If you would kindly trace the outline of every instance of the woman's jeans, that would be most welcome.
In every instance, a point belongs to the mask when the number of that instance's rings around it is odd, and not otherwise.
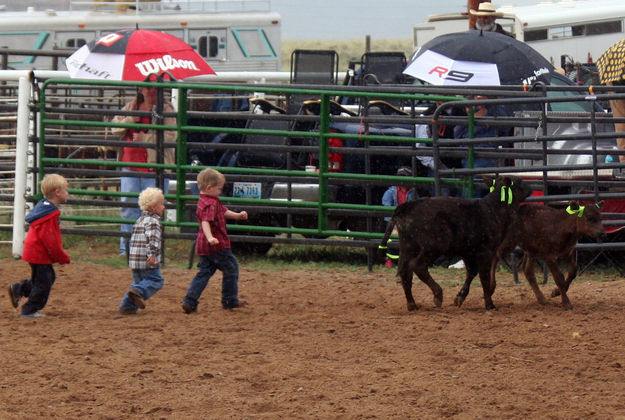
[[[475,158],[473,162],[473,168],[491,168],[497,166],[497,161],[492,159],[484,158]],[[473,198],[481,198],[488,194],[483,190],[479,189],[474,190]],[[469,193],[468,189],[464,189],[462,197],[468,199]],[[468,168],[468,159],[463,159],[462,162],[464,168]],[[480,177],[476,175],[474,178],[475,181],[479,181]]]
[[[199,271],[191,282],[183,302],[189,305],[194,309],[197,307],[199,298],[216,270],[220,270],[223,274],[222,285],[222,293],[221,302],[223,307],[227,309],[232,308],[237,306],[239,302],[238,297],[238,278],[239,274],[238,263],[235,257],[230,249],[224,249],[213,254],[204,256],[199,256],[199,262],[197,266]]]

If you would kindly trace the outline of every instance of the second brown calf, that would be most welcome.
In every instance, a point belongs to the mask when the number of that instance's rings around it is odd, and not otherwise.
[[[502,255],[511,252],[517,244],[525,253],[522,263],[522,270],[540,304],[547,304],[545,297],[538,287],[534,271],[537,259],[542,258],[547,265],[557,286],[551,296],[561,295],[563,308],[573,309],[567,294],[569,286],[577,274],[577,266],[574,256],[575,245],[581,237],[586,236],[596,239],[605,237],[605,231],[601,221],[600,208],[604,202],[582,206],[576,201],[571,201],[566,210],[551,207],[543,205],[528,205],[522,206],[517,213],[517,217],[497,251],[491,265],[491,295],[494,291],[496,286],[495,272],[497,264]],[[558,265],[559,259],[567,262],[567,275],[566,280]]]

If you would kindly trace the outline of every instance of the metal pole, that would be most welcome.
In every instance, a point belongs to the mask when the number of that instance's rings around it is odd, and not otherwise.
[[[595,204],[599,201],[598,180],[598,170],[597,163],[598,165],[597,148],[596,125],[595,103],[594,96],[590,96],[591,114],[591,121],[590,125],[591,137],[592,159],[593,165],[593,186]]]
[[[156,118],[156,124],[161,125],[163,124],[164,119],[162,114],[164,109],[164,92],[163,88],[159,87],[157,89]],[[163,130],[156,130],[156,155],[157,159],[156,163],[160,164],[164,163],[164,149],[163,145],[164,141],[164,134]],[[156,186],[166,193],[164,190],[164,170],[161,168],[156,168]]]
[[[187,131],[180,128],[188,124],[187,117],[188,106],[187,102],[188,88],[176,89],[178,98],[177,108],[178,112],[177,125],[178,129],[176,159],[177,163],[176,176],[176,221],[179,223],[185,221],[185,201],[178,198],[186,193],[186,170],[180,168],[187,163]]]
[[[320,136],[319,155],[319,176],[318,180],[319,184],[318,211],[318,228],[321,232],[327,228],[327,209],[325,206],[328,200],[328,180],[327,176],[329,167],[328,159],[329,145],[329,115],[330,111],[329,98],[328,94],[322,94],[320,106],[320,119],[319,132]]]
[[[15,258],[21,257],[25,235],[24,221],[26,210],[26,199],[27,189],[26,185],[29,124],[30,109],[29,108],[29,102],[31,94],[31,75],[20,77],[18,83],[18,103],[16,137],[15,174],[14,191],[13,216],[12,253]]]

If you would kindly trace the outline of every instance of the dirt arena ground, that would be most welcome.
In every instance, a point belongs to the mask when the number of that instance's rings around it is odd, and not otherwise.
[[[433,308],[430,290],[419,282],[413,287],[420,310],[407,313],[403,294],[391,270],[342,269],[325,272],[241,269],[240,293],[251,305],[235,311],[222,310],[219,303],[221,277],[212,280],[205,292],[197,314],[184,315],[179,303],[195,270],[165,268],[166,285],[138,316],[119,316],[115,310],[130,280],[129,269],[82,263],[57,268],[57,279],[43,319],[21,319],[5,297],[1,300],[0,351],[0,419],[327,419],[606,419],[625,418],[625,280],[613,275],[600,282],[580,278],[571,286],[570,297],[576,309],[564,312],[556,300],[541,308],[526,284],[499,286],[494,297],[498,311],[485,311],[477,280],[462,309],[451,306],[458,286],[446,286],[443,308]],[[26,263],[3,258],[0,262],[3,295],[7,284],[30,274]],[[444,269],[460,282],[463,273]]]

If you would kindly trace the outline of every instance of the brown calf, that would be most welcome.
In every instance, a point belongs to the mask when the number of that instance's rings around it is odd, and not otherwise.
[[[400,252],[398,271],[406,298],[408,310],[418,309],[412,294],[412,281],[414,272],[430,288],[434,296],[435,305],[441,307],[443,298],[443,290],[430,275],[428,267],[441,256],[462,257],[466,266],[466,277],[464,286],[458,294],[455,302],[459,307],[468,293],[471,281],[479,273],[487,309],[494,309],[490,291],[490,266],[495,252],[505,237],[507,228],[511,224],[513,216],[522,201],[529,195],[530,191],[520,178],[512,177],[500,177],[495,180],[489,179],[494,184],[489,195],[479,199],[466,199],[454,197],[436,197],[422,198],[402,204],[396,208],[381,245],[386,246],[394,226],[397,226]]]
[[[495,273],[497,263],[502,256],[511,251],[517,245],[525,252],[522,264],[522,270],[540,304],[546,304],[546,299],[537,284],[534,269],[537,258],[542,258],[549,268],[557,287],[553,292],[552,297],[561,294],[563,308],[573,309],[566,293],[572,281],[577,274],[577,265],[573,255],[575,246],[580,238],[586,236],[596,239],[605,237],[605,231],[601,221],[600,209],[604,202],[581,207],[577,201],[571,201],[566,210],[557,209],[543,205],[528,205],[522,206],[517,213],[517,217],[494,257],[491,266],[491,295],[495,291],[496,283]],[[567,275],[566,280],[558,265],[559,260],[567,261]]]

